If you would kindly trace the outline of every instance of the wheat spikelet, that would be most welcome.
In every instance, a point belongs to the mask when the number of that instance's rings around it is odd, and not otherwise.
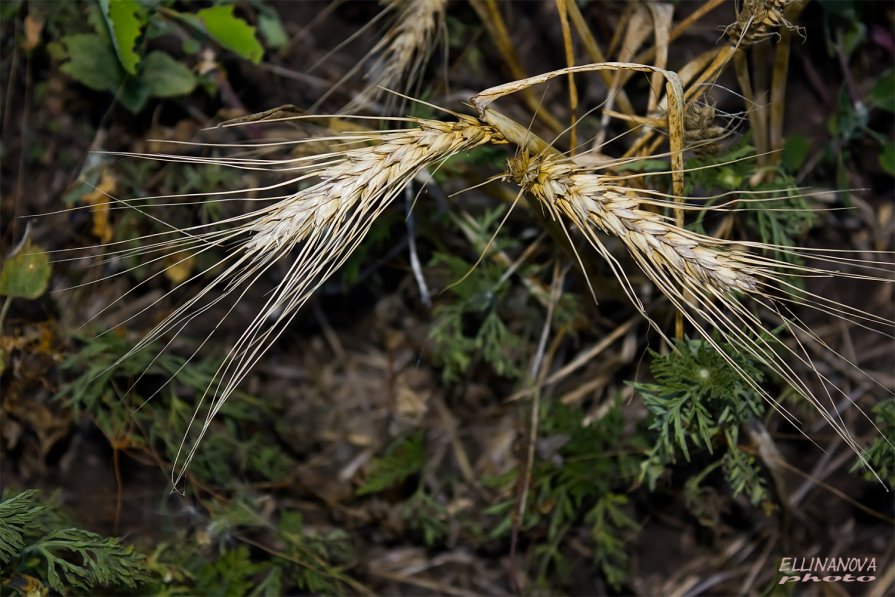
[[[229,297],[233,302],[228,315],[263,273],[283,257],[293,260],[284,278],[273,291],[227,355],[196,408],[193,423],[208,398],[207,414],[185,456],[179,452],[174,462],[180,466],[175,485],[182,476],[213,417],[264,352],[276,340],[309,297],[339,267],[363,239],[377,217],[414,177],[425,169],[461,152],[485,143],[502,141],[491,128],[470,117],[459,116],[457,122],[405,119],[416,127],[386,132],[341,136],[341,142],[363,145],[339,152],[278,162],[247,158],[215,159],[157,155],[144,157],[218,164],[235,168],[298,171],[303,174],[265,189],[293,186],[312,178],[320,181],[251,213],[217,223],[222,230],[205,231],[203,226],[171,231],[178,238],[142,243],[141,248],[120,250],[116,255],[141,256],[163,254],[148,261],[163,261],[166,270],[177,266],[182,260],[212,248],[237,244],[221,261],[181,283],[167,294],[196,282],[216,268],[214,281],[199,289],[154,328],[117,363],[172,332],[175,338],[192,320]],[[190,360],[211,340],[214,330],[193,350]],[[132,208],[155,198],[122,202]],[[166,255],[177,252],[185,258],[165,261]],[[212,298],[212,289],[221,294]],[[181,451],[188,445],[186,436]]]
[[[843,276],[892,283],[891,271],[881,263],[860,261],[834,255],[815,254],[813,258],[839,265],[859,265],[869,272],[884,271],[890,277],[879,277],[871,273],[841,274],[837,270],[795,265],[759,255],[757,250],[777,247],[755,243],[732,243],[705,236],[675,225],[671,219],[641,207],[641,203],[678,208],[681,204],[644,197],[650,192],[624,187],[624,178],[595,174],[562,157],[551,155],[531,156],[524,151],[509,161],[509,176],[536,199],[555,220],[566,219],[583,233],[590,244],[607,260],[636,308],[649,319],[641,302],[614,256],[607,250],[595,230],[620,238],[639,267],[706,340],[721,351],[714,334],[766,365],[806,399],[810,401],[853,451],[863,458],[861,448],[835,411],[834,396],[844,394],[815,367],[804,343],[814,342],[840,359],[845,359],[824,343],[793,314],[786,304],[796,304],[817,309],[850,322],[891,335],[892,322],[884,318],[803,290],[784,276]],[[766,324],[745,305],[743,296],[766,311],[790,334],[789,344],[765,332]],[[746,375],[732,359],[724,358],[785,417],[796,425],[796,419],[783,405]],[[822,399],[796,371],[795,361],[809,367],[820,382]],[[789,249],[792,255],[808,253]]]
[[[554,204],[577,222],[593,221],[602,231],[620,238],[639,260],[646,259],[662,269],[712,285],[720,291],[732,287],[744,291],[756,290],[757,282],[744,265],[736,260],[737,253],[723,250],[709,242],[707,238],[676,226],[657,213],[638,208],[641,200],[628,197],[609,185],[602,176],[578,173],[576,165],[548,157],[539,158],[523,153],[509,161],[510,175],[524,188],[541,201]]]

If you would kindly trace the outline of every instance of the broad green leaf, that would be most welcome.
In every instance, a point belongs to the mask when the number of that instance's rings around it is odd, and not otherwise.
[[[116,92],[121,84],[124,77],[124,73],[113,49],[96,34],[77,34],[63,37],[61,41],[64,48],[64,55],[67,60],[60,68],[63,72],[89,87],[96,90]]]
[[[878,80],[868,97],[869,103],[874,106],[891,112],[895,112],[895,71],[890,71]]]
[[[882,168],[891,176],[895,176],[895,143],[887,142],[883,147],[879,157],[879,162]]]
[[[288,37],[284,29],[281,21],[278,15],[274,11],[269,12],[263,11],[258,15],[258,28],[269,47],[276,49],[283,47],[288,41]]]
[[[16,298],[36,299],[46,291],[51,273],[51,267],[47,253],[40,247],[26,242],[19,252],[5,261],[0,269],[0,295]]]
[[[788,172],[795,172],[803,165],[810,149],[810,140],[805,136],[793,134],[786,138],[782,155],[782,163]]]
[[[105,21],[111,35],[112,41],[120,62],[125,71],[131,74],[136,74],[140,57],[134,50],[137,41],[148,18],[148,14],[145,8],[135,0],[98,0]]]
[[[194,17],[205,32],[223,47],[254,63],[259,63],[263,55],[263,49],[255,34],[255,28],[242,19],[234,15],[235,5],[220,5],[198,11]]]
[[[141,80],[147,85],[148,94],[154,97],[171,97],[188,95],[195,89],[197,82],[196,78],[190,69],[163,51],[154,51],[145,57],[142,68]]]

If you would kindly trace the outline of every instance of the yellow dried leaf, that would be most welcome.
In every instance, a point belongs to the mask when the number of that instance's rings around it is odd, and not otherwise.
[[[174,284],[178,284],[186,280],[190,275],[193,268],[194,258],[189,252],[179,252],[169,256],[166,260],[168,264],[165,270],[165,276]]]
[[[102,174],[100,183],[93,192],[84,194],[81,198],[82,202],[92,206],[93,224],[93,233],[102,243],[108,243],[113,238],[113,232],[110,223],[110,204],[115,193],[117,185],[117,180],[111,170],[105,169]]]
[[[25,38],[22,43],[22,47],[27,51],[30,51],[36,48],[40,42],[41,35],[44,25],[44,19],[28,14],[24,20],[24,24]]]

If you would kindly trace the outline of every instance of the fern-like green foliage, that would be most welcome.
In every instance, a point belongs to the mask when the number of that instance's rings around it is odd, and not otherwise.
[[[374,459],[365,483],[357,490],[358,495],[363,495],[381,492],[402,482],[409,477],[420,472],[424,467],[426,460],[425,456],[424,437],[423,433],[418,433],[405,440],[394,443],[383,457]]]
[[[876,424],[881,433],[868,448],[865,454],[865,458],[873,467],[881,479],[885,481],[889,487],[895,487],[895,397],[881,402],[874,407],[873,412],[875,416]],[[867,470],[862,462],[857,461],[851,471],[864,470],[864,476],[869,480],[875,480],[874,474]]]
[[[764,478],[754,458],[738,448],[740,423],[765,414],[765,404],[760,395],[743,380],[745,376],[760,384],[765,376],[754,363],[728,345],[720,344],[727,357],[737,364],[741,372],[735,371],[724,357],[706,341],[690,339],[678,342],[675,350],[666,355],[653,354],[651,370],[656,383],[635,385],[652,417],[650,429],[656,432],[656,442],[641,465],[640,478],[653,490],[658,479],[677,458],[679,453],[689,462],[693,450],[704,450],[713,455],[721,445],[724,473],[735,494],[744,492],[754,504],[766,497]]]
[[[247,595],[255,584],[254,577],[264,567],[251,560],[248,548],[243,544],[232,549],[224,550],[216,560],[199,568],[195,580],[195,589],[199,595]]]
[[[210,500],[199,503],[209,520],[195,535],[181,531],[158,545],[149,562],[157,580],[148,588],[152,594],[175,595],[219,594],[248,595],[280,595],[299,590],[322,595],[343,593],[354,582],[342,572],[354,561],[348,537],[341,530],[321,533],[303,527],[300,514],[281,507],[273,513],[260,509],[251,482],[267,483],[285,478],[296,463],[277,441],[274,422],[280,418],[277,409],[285,405],[242,393],[222,407],[215,421],[215,431],[207,437],[187,473],[195,480],[232,495],[232,499]],[[84,341],[83,350],[69,358],[62,366],[76,375],[58,396],[79,411],[87,414],[105,435],[130,451],[150,453],[171,461],[196,407],[193,401],[208,386],[220,361],[212,357],[186,363],[184,358],[167,352],[156,359],[157,347],[151,346],[123,361],[119,358],[131,348],[123,338],[108,334]],[[60,552],[60,543],[44,543],[30,560],[49,565],[61,582],[71,584],[68,576],[80,576],[63,561],[105,561],[93,551],[101,547],[97,536],[82,536],[75,552]],[[179,370],[177,387],[166,386],[146,408],[135,408]],[[278,552],[276,558],[258,547],[258,543]],[[245,483],[234,488],[234,479]],[[122,583],[120,590],[132,590]]]
[[[545,586],[548,578],[563,579],[569,570],[569,564],[564,547],[571,531],[583,524],[590,530],[587,540],[594,553],[594,563],[601,570],[606,581],[618,590],[628,578],[628,544],[639,527],[627,510],[628,499],[622,494],[636,476],[638,461],[636,454],[645,450],[638,437],[624,432],[625,422],[617,403],[599,420],[585,424],[581,410],[558,404],[544,408],[539,431],[539,440],[544,448],[532,471],[532,484],[529,496],[530,505],[520,526],[528,535],[542,533],[544,537],[533,550],[537,557],[537,581]],[[512,528],[512,513],[516,500],[512,497],[489,508],[488,514],[500,516],[490,536],[495,538],[508,535]],[[487,480],[487,484],[499,487],[514,486],[517,472],[511,474]]]
[[[37,490],[27,490],[0,502],[0,566],[5,567],[18,558],[26,545],[26,535],[33,532],[47,506],[35,504],[37,494]]]
[[[408,438],[394,442],[386,451],[384,455],[373,460],[365,483],[358,489],[357,494],[362,495],[378,493],[399,485],[409,478],[422,472],[426,464],[426,457],[423,432],[418,432]],[[407,522],[409,528],[420,533],[426,546],[431,546],[448,534],[448,515],[445,506],[431,491],[426,485],[421,476],[413,492],[401,505],[403,517]]]
[[[127,434],[129,448],[160,451],[170,462],[176,455],[195,408],[188,395],[201,396],[211,381],[221,360],[209,357],[186,364],[183,357],[167,352],[157,357],[159,347],[152,345],[124,360],[119,359],[131,348],[127,341],[111,333],[87,340],[81,351],[72,355],[63,364],[63,369],[76,371],[80,374],[57,395],[78,411],[86,411],[107,437],[120,439]],[[268,480],[281,479],[292,465],[286,454],[262,434],[245,432],[250,425],[277,420],[269,402],[240,392],[236,398],[225,403],[217,419],[218,429],[203,442],[199,457],[192,463],[190,474],[205,482],[227,483],[235,472]],[[141,393],[143,386],[152,391],[173,377],[176,372],[178,376],[176,389],[171,383],[153,399],[152,408],[137,409],[146,399]],[[146,434],[133,431],[134,421]],[[142,386],[133,386],[138,378],[143,380]]]
[[[145,558],[131,546],[124,545],[117,538],[105,538],[95,533],[77,528],[49,528],[53,519],[47,516],[51,509],[46,505],[37,504],[38,491],[28,490],[0,502],[0,577],[7,578],[13,574],[30,575],[52,589],[61,593],[77,592],[90,593],[101,588],[134,591],[152,579],[152,572],[147,568]]]
[[[435,352],[444,365],[443,376],[446,383],[456,382],[468,369],[478,354],[495,372],[502,377],[515,378],[521,374],[519,355],[514,353],[513,347],[525,346],[524,340],[510,330],[501,316],[501,310],[510,290],[505,266],[485,258],[477,266],[455,255],[437,252],[429,266],[446,268],[448,279],[460,281],[449,287],[451,301],[437,307],[434,312],[435,318],[430,334]],[[486,213],[475,225],[477,237],[476,250],[483,250],[489,243],[495,227],[503,213],[501,209]],[[499,238],[494,240],[500,248],[513,241]]]
[[[33,566],[37,571],[43,567],[48,585],[58,591],[73,588],[88,591],[97,587],[116,587],[134,590],[149,579],[144,557],[131,546],[123,545],[117,538],[106,538],[82,529],[71,528],[52,531],[25,549],[22,554],[23,559],[39,558],[44,564]]]

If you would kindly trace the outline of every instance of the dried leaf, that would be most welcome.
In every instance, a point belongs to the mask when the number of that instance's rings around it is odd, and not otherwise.
[[[22,44],[22,46],[26,51],[30,51],[37,47],[40,42],[41,34],[45,23],[44,20],[29,14],[24,19],[25,39]]]
[[[81,201],[92,206],[93,224],[93,233],[101,242],[106,243],[112,239],[113,233],[109,219],[110,205],[117,186],[117,180],[110,170],[105,169],[98,187],[92,192],[86,194],[81,197]]]
[[[169,256],[166,261],[169,263],[164,271],[167,278],[174,284],[179,284],[187,279],[190,275],[192,271],[194,262],[194,258],[189,252],[179,252]]]

